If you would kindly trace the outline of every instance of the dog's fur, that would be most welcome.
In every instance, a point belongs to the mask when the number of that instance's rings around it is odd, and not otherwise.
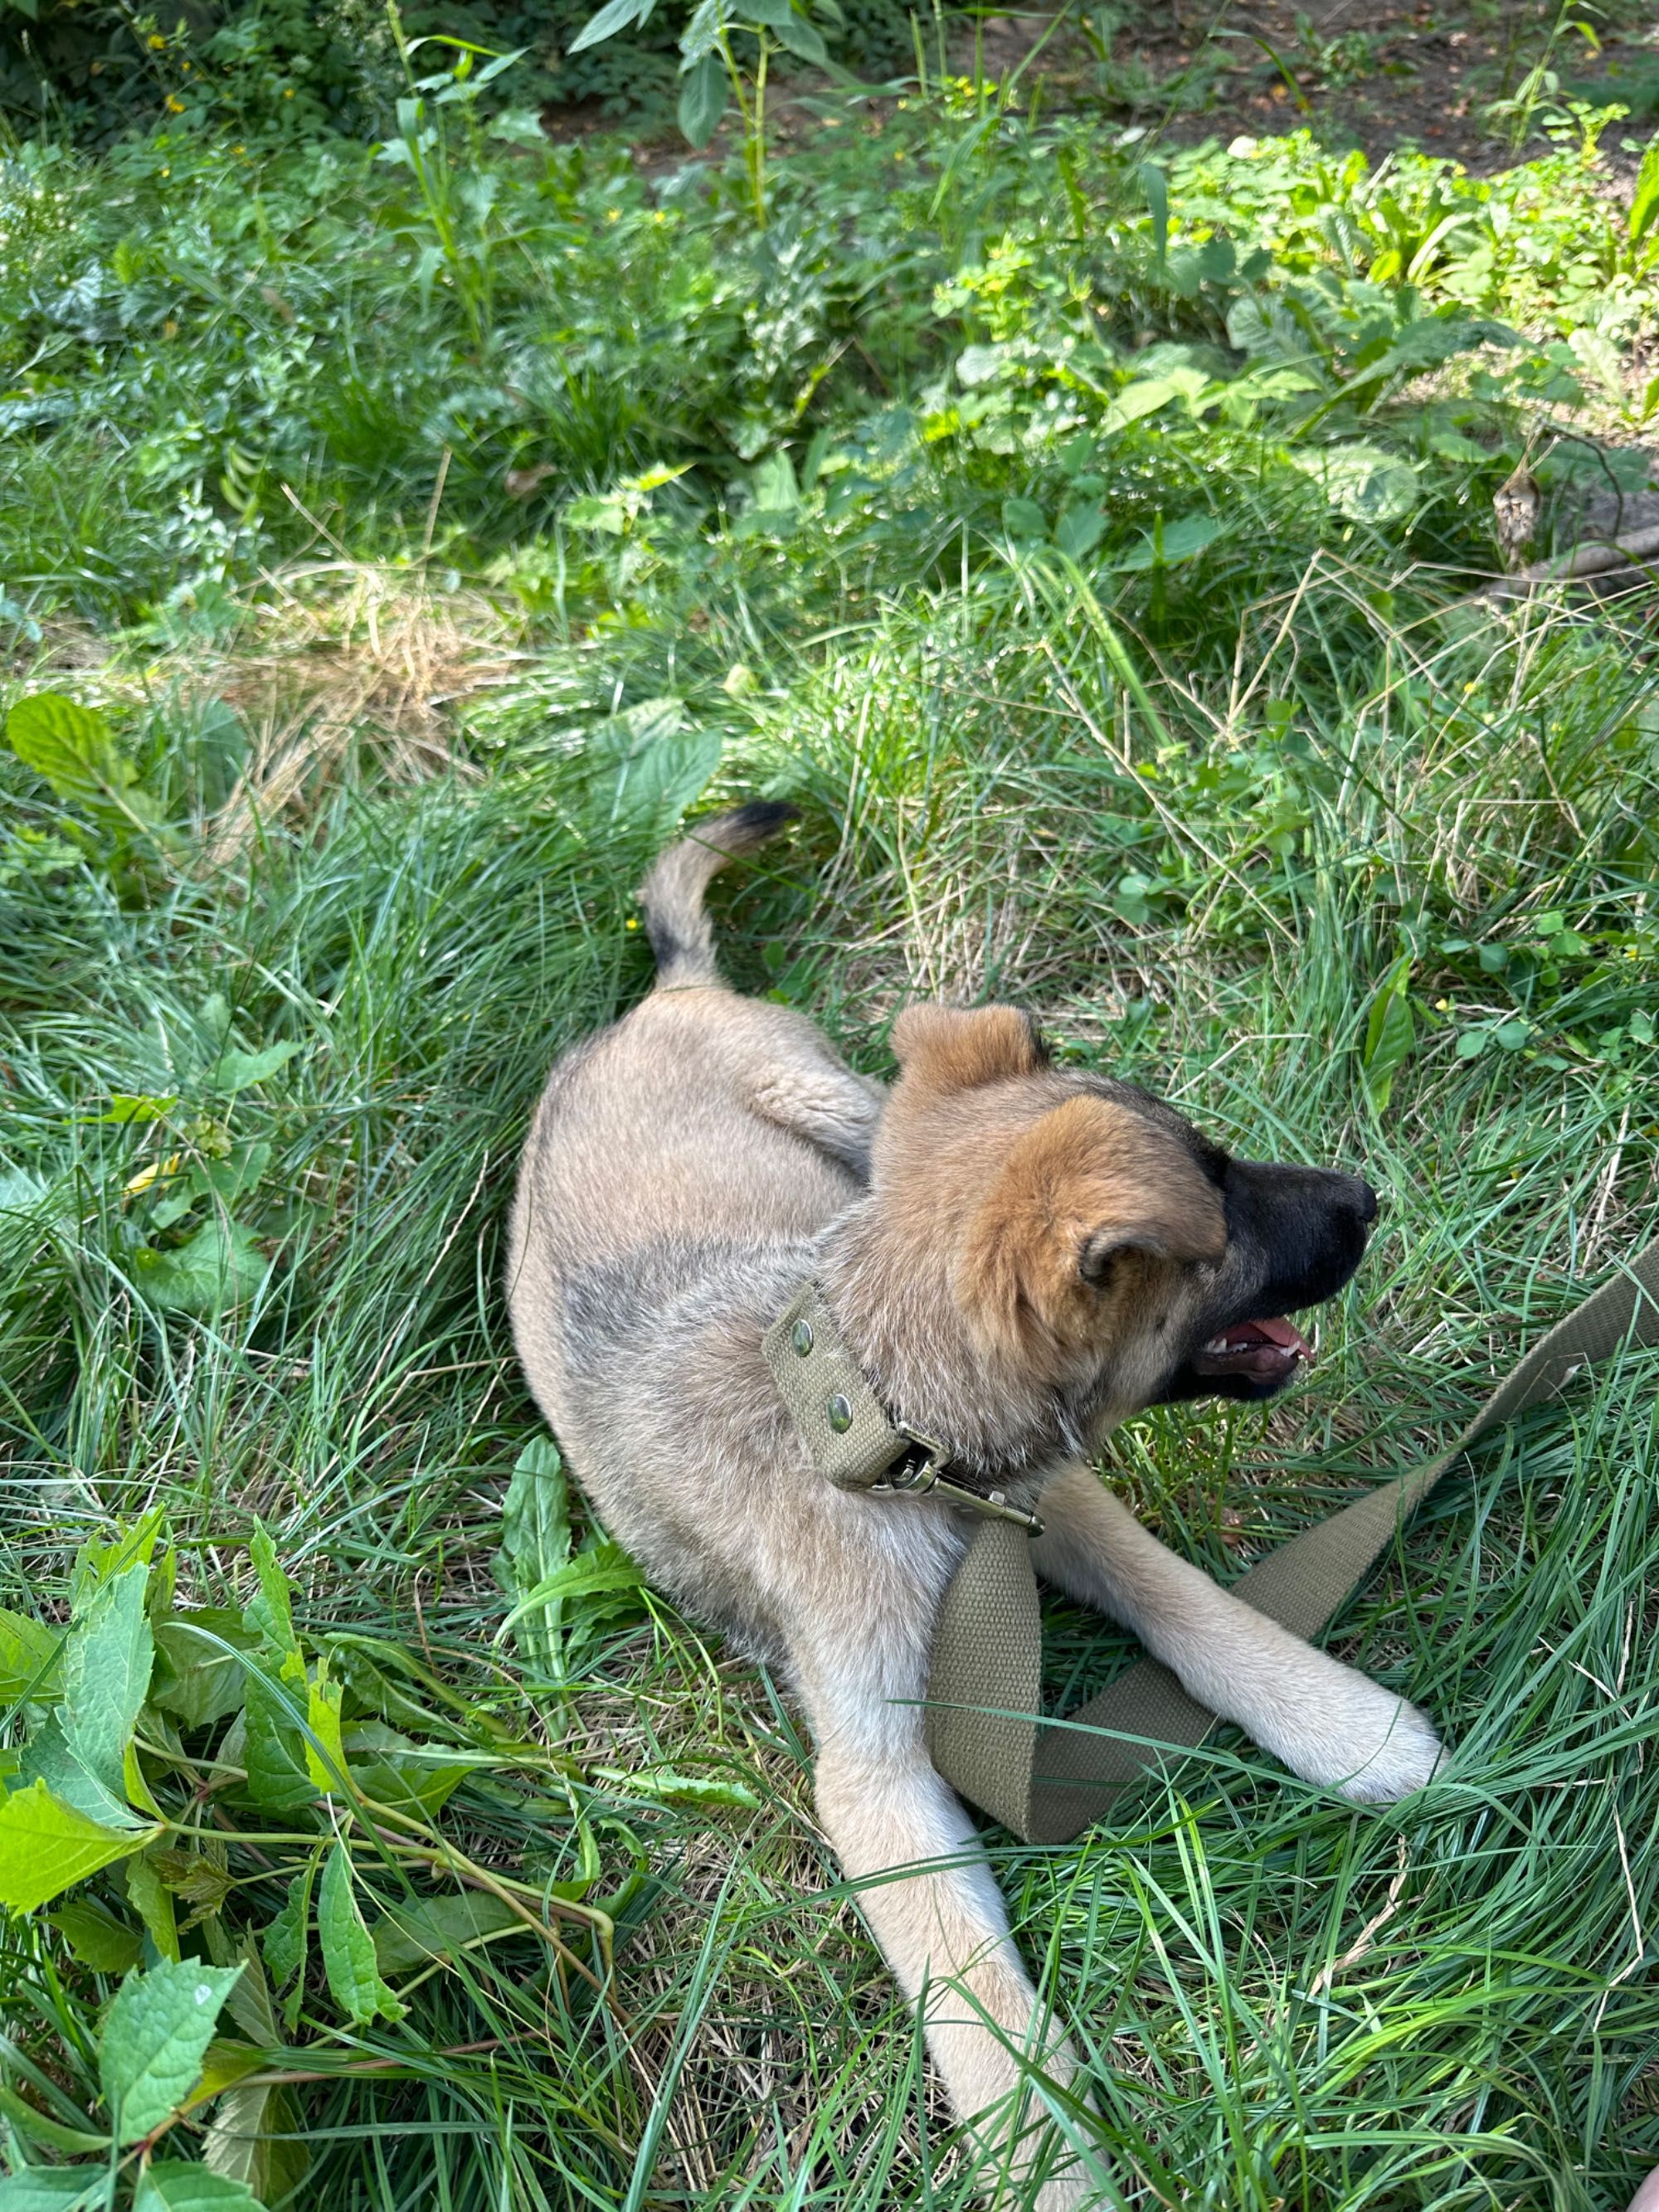
[[[908,1007],[892,1030],[902,1076],[891,1093],[850,1071],[802,1014],[734,994],[719,979],[702,895],[715,870],[779,828],[790,809],[757,804],[716,819],[659,859],[641,894],[659,966],[658,988],[621,1023],[569,1051],[554,1069],[525,1150],[513,1218],[509,1290],[517,1345],[534,1392],[595,1508],[656,1581],[787,1673],[817,1739],[817,1810],[896,1978],[923,2009],[931,2048],[958,2112],[1005,2154],[1018,2199],[1048,2212],[1089,2201],[1088,2152],[1012,2130],[1033,2061],[1060,2084],[1076,2070],[1069,2048],[1044,2027],[969,1817],[928,1762],[922,1715],[935,1614],[972,1524],[934,1499],[842,1493],[815,1473],[771,1382],[760,1339],[805,1274],[816,1273],[844,1340],[894,1417],[949,1446],[954,1479],[1042,1510],[1035,1564],[1045,1578],[1130,1627],[1191,1692],[1306,1778],[1361,1800],[1395,1798],[1429,1778],[1440,1747],[1416,1709],[1256,1613],[1147,1535],[1087,1464],[1114,1424],[1158,1401],[1213,1392],[1262,1396],[1286,1376],[1216,1370],[1216,1333],[1328,1297],[1357,1265],[1376,1202],[1354,1177],[1233,1161],[1144,1092],[1049,1064],[1030,1022],[1012,1008]]]

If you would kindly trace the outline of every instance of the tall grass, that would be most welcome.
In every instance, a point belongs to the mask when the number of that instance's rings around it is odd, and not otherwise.
[[[539,1431],[512,1357],[500,1291],[501,1236],[517,1143],[552,1055],[643,987],[631,889],[715,733],[708,802],[787,791],[804,809],[798,838],[723,889],[720,927],[741,984],[823,1018],[855,1062],[885,1067],[884,1034],[907,994],[1008,995],[1040,1014],[1060,1054],[1164,1089],[1228,1145],[1364,1168],[1384,1194],[1379,1234],[1305,1389],[1271,1413],[1183,1407],[1115,1440],[1111,1477],[1166,1539],[1224,1579],[1358,1484],[1450,1433],[1523,1343],[1658,1225],[1659,734],[1641,595],[1612,607],[1465,596],[1487,556],[1480,501],[1527,430],[1515,395],[1469,402],[1476,454],[1425,456],[1452,401],[1402,392],[1395,414],[1340,419],[1402,455],[1421,434],[1424,489],[1411,514],[1355,519],[1284,458],[1300,435],[1174,415],[1115,444],[1061,380],[1018,380],[987,431],[921,438],[946,362],[966,340],[1008,362],[1063,336],[1041,300],[997,333],[934,307],[939,274],[1079,228],[1052,149],[1018,136],[992,161],[901,129],[882,144],[932,165],[890,236],[872,245],[883,188],[839,153],[782,185],[771,244],[691,180],[654,205],[618,167],[553,163],[495,295],[520,350],[481,363],[441,279],[422,301],[389,183],[367,239],[337,155],[232,220],[240,170],[196,211],[174,209],[151,162],[77,175],[50,251],[72,277],[92,195],[127,189],[175,225],[125,284],[155,286],[155,331],[76,339],[110,375],[9,453],[13,695],[25,687],[100,697],[176,831],[118,869],[71,805],[14,764],[0,890],[0,1578],[6,1603],[56,1618],[73,1553],[162,1504],[184,1587],[222,1604],[247,1595],[255,1517],[274,1534],[307,1637],[383,1638],[449,1695],[478,1743],[535,1746],[550,1779],[538,1797],[479,1775],[446,1818],[477,1863],[580,1890],[594,1852],[617,1902],[615,1979],[603,1995],[514,1930],[392,1978],[407,2014],[346,2027],[313,1963],[296,2027],[254,2038],[285,2102],[267,2109],[258,2186],[272,2207],[964,2206],[976,2200],[913,2030],[811,1822],[809,1751],[787,1698],[659,1599],[639,1592],[568,1611],[561,1684],[498,1638],[504,1484]],[[1395,1557],[1340,1618],[1334,1647],[1425,1704],[1457,1747],[1445,1778],[1382,1810],[1356,1811],[1224,1737],[1061,1850],[988,1838],[1027,1955],[1089,2055],[1103,2203],[1601,2212],[1659,2158],[1648,1586],[1659,1358],[1633,1356],[1532,1415],[1437,1492]],[[73,2129],[95,2109],[99,2009],[113,1984],[39,1917],[8,1927],[6,2079],[27,2104]],[[255,1296],[190,1316],[146,1296],[144,1256],[179,1234],[145,1170],[270,1147],[236,1203],[273,1263]],[[1194,346],[1216,343],[1225,302],[1164,289],[1132,173],[1103,143],[1090,185],[1119,320]],[[286,1859],[228,1832],[219,1848],[239,1887],[184,1941],[210,1956],[286,1895]],[[261,447],[244,417],[204,428],[214,348],[246,349],[247,375],[294,382]],[[1067,1704],[1120,1662],[1125,1640],[1055,1607],[1049,1690]],[[797,301],[821,406],[817,477],[787,420],[800,364],[761,312],[813,265]],[[1385,1100],[1364,1064],[1374,996],[1407,958],[1415,1037]],[[1164,508],[1222,526],[1187,562],[1134,550]],[[502,463],[551,453],[555,511],[524,511],[499,487]],[[240,1049],[298,1048],[228,1100],[213,1087],[228,1024]],[[406,1905],[408,1865],[365,1848],[357,1873],[368,1916]],[[1066,499],[1108,508],[1098,550],[1058,557],[1055,515]],[[247,458],[231,489],[173,472],[191,438]],[[719,446],[732,391],[791,470]],[[201,527],[163,516],[143,484],[205,484]],[[662,805],[629,798],[619,761],[668,761]],[[870,302],[854,313],[824,239],[839,236]],[[801,258],[755,275],[777,240],[791,198]],[[173,1102],[149,1121],[105,1119],[120,1097]],[[630,495],[652,463],[696,465],[687,479]],[[866,373],[835,349],[868,313]],[[5,2116],[13,2164],[50,2157]]]

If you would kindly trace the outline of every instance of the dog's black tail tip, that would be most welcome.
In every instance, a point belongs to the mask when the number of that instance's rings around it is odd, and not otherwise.
[[[659,856],[640,890],[648,934],[658,963],[659,985],[676,988],[718,981],[713,936],[702,897],[709,882],[730,858],[750,853],[799,817],[799,809],[786,800],[757,800],[691,825],[686,836]]]
[[[790,801],[758,799],[749,801],[717,819],[725,834],[729,851],[742,852],[770,839],[800,817],[800,809]],[[699,835],[698,827],[694,825],[691,835]]]

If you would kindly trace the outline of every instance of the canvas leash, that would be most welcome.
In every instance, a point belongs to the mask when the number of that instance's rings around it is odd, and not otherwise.
[[[926,1490],[983,1516],[945,1598],[934,1639],[928,1688],[928,1738],[935,1765],[957,1792],[1031,1843],[1064,1843],[1094,1821],[1169,1750],[1198,1747],[1218,1723],[1160,1663],[1146,1657],[1059,1723],[1041,1721],[1042,1613],[1028,1539],[1040,1526],[994,1494],[988,1500],[947,1480],[948,1460],[933,1441],[892,1422],[840,1339],[816,1285],[809,1279],[765,1334],[763,1346],[778,1389],[819,1470],[839,1486],[872,1492]],[[1659,1239],[1553,1327],[1505,1376],[1452,1444],[1438,1455],[1409,1468],[1272,1552],[1231,1586],[1232,1593],[1298,1636],[1313,1638],[1328,1624],[1443,1474],[1479,1437],[1559,1390],[1576,1372],[1626,1346],[1659,1345]]]

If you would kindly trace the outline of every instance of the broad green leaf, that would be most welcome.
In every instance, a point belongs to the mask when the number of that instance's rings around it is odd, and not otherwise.
[[[178,1961],[180,1953],[173,1895],[161,1878],[156,1863],[161,1853],[153,1846],[129,1860],[123,1869],[129,1900],[140,1916],[150,1939],[161,1958]]]
[[[499,1899],[482,1892],[396,1905],[374,1923],[373,1937],[378,1967],[383,1974],[416,1971],[439,1959],[452,1960],[469,1944],[512,1933],[527,1934],[524,1921]]]
[[[591,730],[586,751],[593,770],[592,807],[596,827],[604,830],[630,823],[660,831],[665,829],[699,795],[719,765],[722,742],[718,730],[687,729],[684,709],[678,699],[655,698],[637,704]]]
[[[251,1053],[232,1048],[225,1051],[207,1075],[210,1087],[219,1094],[235,1093],[264,1081],[303,1049],[299,1042],[289,1039]]]
[[[711,52],[693,61],[684,73],[678,98],[677,119],[682,134],[691,147],[700,149],[712,139],[726,111],[729,96],[729,80],[720,54]]]
[[[613,495],[585,495],[569,502],[564,511],[564,519],[571,526],[597,530],[606,534],[620,536],[625,531],[629,516],[628,506],[623,500]]]
[[[113,1092],[110,1109],[102,1115],[85,1117],[94,1123],[123,1125],[151,1123],[164,1119],[179,1103],[177,1095],[150,1095]]]
[[[829,60],[828,49],[823,38],[817,29],[799,14],[790,9],[776,28],[776,36],[787,50],[812,66],[822,66]]]
[[[146,828],[154,827],[157,817],[154,805],[139,787],[136,770],[118,753],[103,714],[57,693],[42,693],[18,701],[9,711],[6,735],[17,758],[46,780],[60,799],[80,805],[91,815]]]
[[[43,1781],[39,1780],[0,1799],[0,1905],[18,1911],[31,1911],[104,1867],[141,1849],[156,1832],[153,1828],[117,1829],[97,1823],[55,1797]]]
[[[1086,500],[1069,502],[1058,520],[1054,532],[1054,541],[1058,549],[1070,559],[1080,561],[1094,550],[1104,532],[1106,520],[1104,511],[1097,501]]]
[[[165,1508],[157,1506],[129,1528],[121,1529],[111,1539],[87,1541],[77,1553],[71,1581],[70,1602],[72,1616],[80,1619],[97,1587],[117,1577],[135,1565],[150,1564],[165,1517]]]
[[[100,2204],[107,2201],[107,2170],[106,2166],[27,2167],[0,2179],[0,2212],[72,2212],[72,2208]]]
[[[349,1780],[346,1755],[341,1732],[342,1684],[329,1680],[326,1655],[320,1659],[307,1689],[307,1736],[303,1745],[307,1771],[318,1794],[327,1795],[346,1789]]]
[[[1379,1113],[1386,1109],[1389,1101],[1394,1076],[1410,1054],[1415,1041],[1415,1024],[1407,993],[1412,965],[1409,954],[1397,961],[1372,1002],[1362,1055],[1364,1078],[1368,1095]]]
[[[573,55],[611,38],[620,32],[645,23],[652,14],[656,0],[606,0],[606,4],[597,12],[571,42],[568,52]]]
[[[1193,558],[1224,533],[1228,526],[1224,520],[1204,512],[1182,516],[1146,534],[1127,551],[1111,556],[1106,564],[1113,570],[1135,572],[1174,566]]]
[[[113,1794],[88,1770],[70,1748],[64,1735],[60,1714],[52,1711],[20,1754],[16,1771],[21,1784],[42,1783],[57,1800],[99,1826],[115,1830],[137,1828],[141,1823],[126,1802],[125,1788],[119,1795]]]
[[[251,1229],[216,1212],[182,1245],[165,1251],[141,1246],[132,1261],[134,1284],[148,1304],[156,1311],[207,1318],[252,1297],[263,1285],[270,1267]]]
[[[273,1540],[263,1525],[256,1522],[254,1534],[249,1543],[250,1556],[258,1577],[258,1590],[245,1609],[244,1620],[249,1632],[282,1656],[298,1650],[292,1617],[289,1583],[279,1563]]]
[[[286,2025],[291,2033],[303,2002],[305,1969],[308,1954],[312,1891],[319,1862],[313,1856],[290,1881],[286,1901],[265,1930],[262,1941],[264,1958],[274,1987],[280,1993],[291,1981],[293,1987],[283,2009]]]
[[[228,1607],[206,1607],[179,1613],[156,1628],[157,1660],[150,1692],[150,1703],[175,1716],[185,1729],[202,1728],[236,1711],[245,1700],[246,1673],[242,1656],[255,1640],[247,1634],[241,1613]]]
[[[497,1640],[526,1614],[556,1600],[562,1604],[572,1598],[643,1587],[643,1578],[636,1565],[615,1543],[606,1542],[574,1558],[541,1581],[509,1612],[497,1633]]]
[[[1345,516],[1366,522],[1382,523],[1401,519],[1416,507],[1421,495],[1416,471],[1409,462],[1365,441],[1352,441],[1292,456],[1297,465],[1319,482],[1330,505]]]
[[[490,1755],[423,1748],[378,1722],[354,1723],[343,1734],[353,1781],[366,1798],[417,1818],[429,1819],[438,1812],[470,1772],[495,1763]]]
[[[1131,381],[1119,392],[1103,420],[1103,428],[1109,430],[1122,428],[1160,410],[1177,396],[1177,386],[1168,379],[1156,378]]]
[[[1018,542],[1027,542],[1042,539],[1048,536],[1048,521],[1043,508],[1035,501],[1020,497],[1009,497],[1003,501],[1001,509],[1003,527],[1010,538]]]
[[[753,469],[750,480],[755,509],[771,514],[785,514],[800,507],[800,491],[794,467],[787,451],[781,447],[761,459]]]
[[[51,1923],[64,1938],[75,1959],[96,1972],[106,1974],[124,1973],[137,1963],[143,1953],[143,1932],[123,1922],[94,1899],[83,1898],[64,1904],[46,1917]]]
[[[145,1605],[150,1569],[137,1561],[98,1587],[70,1631],[63,1658],[63,1697],[58,1713],[69,1749],[100,1784],[118,1801],[126,1795],[126,1758],[139,1709],[146,1698],[154,1659],[154,1639]]]
[[[374,1947],[355,1899],[350,1858],[343,1844],[337,1843],[325,1864],[319,1894],[318,1929],[326,1976],[333,1998],[354,2025],[367,2026],[379,2014],[392,2023],[403,2017],[405,2009],[380,1978],[376,1965]]]
[[[291,1650],[282,1660],[274,1677],[261,1668],[249,1671],[246,1686],[246,1767],[248,1790],[256,1804],[270,1811],[283,1811],[313,1802],[319,1792],[307,1767],[306,1741],[298,1717],[307,1711],[310,1692],[304,1663],[298,1652]]]
[[[0,1608],[0,1705],[8,1705],[24,1700],[40,1704],[52,1702],[60,1695],[60,1657],[64,1639],[64,1632],[4,1608]]]
[[[368,1651],[356,1647],[360,1639],[338,1638],[329,1638],[330,1656],[358,1705],[390,1723],[416,1729],[424,1735],[442,1734],[450,1724],[440,1714],[410,1695]]]
[[[244,2181],[216,2173],[202,2163],[173,2160],[154,2163],[141,2174],[133,2202],[133,2212],[264,2212],[261,2202]]]
[[[502,1545],[494,1561],[495,1579],[510,1601],[524,1599],[568,1563],[571,1541],[568,1486],[557,1447],[550,1437],[537,1437],[526,1443],[518,1458],[502,1504]],[[561,1680],[563,1673],[561,1629],[562,1601],[556,1595],[543,1601],[517,1625],[516,1640],[526,1663],[550,1682]]]
[[[128,1974],[106,2015],[100,2054],[100,2080],[105,2100],[122,2143],[137,2142],[154,2130],[185,2100],[198,2077],[220,2009],[241,1967],[217,1968],[195,1960],[161,1961],[147,1972]]]

